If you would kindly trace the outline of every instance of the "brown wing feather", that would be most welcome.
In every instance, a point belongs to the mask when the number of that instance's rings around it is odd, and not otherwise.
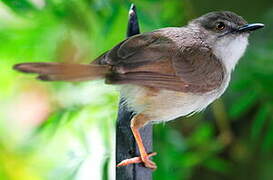
[[[169,75],[152,72],[128,72],[130,73],[120,74],[112,74],[107,77],[106,83],[111,84],[134,84],[139,85],[156,88],[165,89],[176,91],[181,91],[186,92],[187,90],[187,86],[178,78],[174,76],[169,76]]]
[[[155,62],[162,59],[162,58],[169,57],[171,53],[170,50],[173,45],[172,41],[166,37],[161,35],[155,31],[133,36],[127,39],[120,43],[112,49],[96,59],[94,63],[99,64],[103,64],[112,65],[117,67],[121,67],[125,69],[133,69],[147,64],[153,62]]]
[[[173,65],[177,76],[183,81],[191,87],[195,88],[197,86],[201,88],[197,91],[205,92],[210,91],[217,88],[222,84],[224,77],[224,68],[220,61],[212,52],[210,48],[203,46],[194,46],[196,47],[186,48],[178,53],[173,59]],[[191,91],[195,91],[194,89]]]
[[[208,92],[220,86],[224,77],[224,69],[219,60],[212,53],[210,48],[195,42],[193,36],[193,41],[189,41],[189,36],[193,34],[185,34],[184,43],[183,41],[183,37],[178,41],[182,44],[180,46],[174,41],[177,34],[173,35],[169,33],[167,34],[161,31],[153,32],[135,36],[126,40],[105,54],[99,62],[103,62],[99,64],[111,64],[113,67],[113,73],[108,74],[105,81],[110,84],[133,84],[184,92]]]

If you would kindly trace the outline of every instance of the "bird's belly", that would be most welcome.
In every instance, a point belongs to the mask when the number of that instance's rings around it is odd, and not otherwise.
[[[210,104],[214,100],[218,97],[212,94],[201,94],[203,95],[198,94],[178,92],[165,90],[155,90],[148,88],[137,86],[127,85],[122,87],[121,94],[126,100],[127,106],[137,113],[141,113],[146,115],[150,117],[151,121],[156,122],[167,121],[172,120],[178,117],[188,115],[192,113],[200,111]]]
[[[214,100],[208,100],[211,99],[203,95],[194,94],[192,93],[186,93],[170,91],[162,90],[158,95],[158,96],[151,99],[151,106],[149,110],[147,112],[149,115],[153,120],[155,122],[167,121],[172,120],[178,117],[189,115],[192,113],[198,112],[202,110],[209,104]]]

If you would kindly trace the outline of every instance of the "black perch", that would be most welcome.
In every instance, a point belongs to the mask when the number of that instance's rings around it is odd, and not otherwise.
[[[124,104],[124,99],[121,99],[119,105],[119,109],[117,121],[116,132],[116,164],[120,162],[125,159],[131,158],[140,155],[138,149],[137,145],[130,128],[130,121],[134,112],[129,111],[127,107]],[[149,168],[145,168],[142,164],[134,164],[130,165],[116,168],[116,180],[152,180],[152,172]],[[132,4],[129,13],[129,17],[127,31],[127,37],[129,37],[140,33],[137,15],[136,8],[134,4]],[[141,137],[142,135],[144,145],[148,152],[152,152],[152,125],[148,125],[140,129]]]

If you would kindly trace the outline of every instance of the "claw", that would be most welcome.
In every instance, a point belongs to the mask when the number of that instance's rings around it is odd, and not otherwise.
[[[149,158],[156,155],[158,153],[154,152],[147,155],[147,156],[142,158],[140,157],[136,157],[128,159],[126,159],[120,162],[117,166],[117,167],[126,166],[130,164],[143,163],[144,163],[145,167],[149,168],[154,170],[155,169],[157,168],[156,164],[152,161]]]
[[[149,156],[145,156],[147,157],[141,158],[143,163],[144,163],[144,166],[153,170],[155,170],[157,167],[155,163],[149,159]]]

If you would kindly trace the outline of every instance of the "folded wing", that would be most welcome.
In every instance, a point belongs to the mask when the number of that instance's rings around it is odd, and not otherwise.
[[[176,91],[199,93],[197,92],[208,92],[217,88],[221,85],[224,78],[224,68],[219,60],[212,52],[210,48],[200,44],[189,45],[189,41],[185,42],[186,46],[180,46],[169,37],[163,34],[159,31],[138,35],[128,39],[121,43],[105,54],[95,62],[101,64],[107,64],[113,66],[113,72],[107,75],[106,82],[110,84],[131,84],[140,85],[157,88],[161,88]]]

